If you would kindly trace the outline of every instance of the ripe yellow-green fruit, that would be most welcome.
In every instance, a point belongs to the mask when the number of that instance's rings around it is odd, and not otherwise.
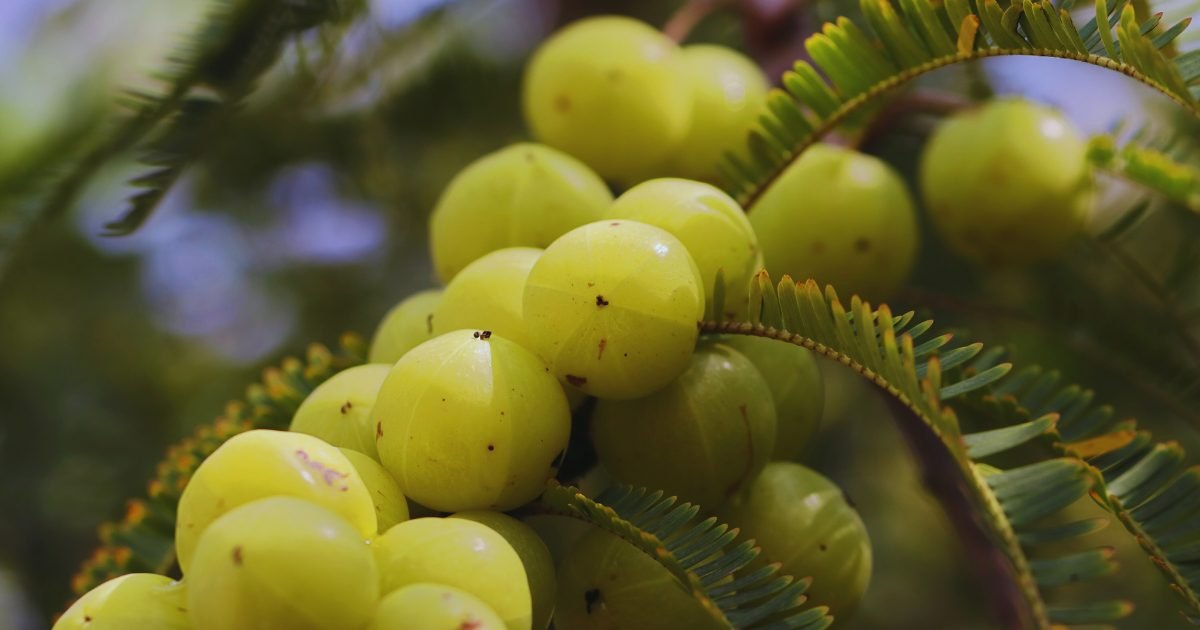
[[[513,547],[522,561],[529,584],[532,599],[533,625],[534,630],[543,630],[549,626],[552,616],[555,597],[556,582],[553,558],[547,546],[536,532],[529,526],[514,518],[500,512],[477,510],[453,514],[450,518],[461,518],[485,525],[497,532]]]
[[[740,352],[756,366],[770,389],[776,412],[777,428],[773,460],[793,460],[800,456],[811,442],[821,422],[824,409],[824,384],[817,360],[809,350],[789,343],[765,338],[740,335],[728,335],[720,341]]]
[[[994,265],[1018,265],[1049,258],[1061,251],[1082,231],[1093,197],[1085,142],[1070,122],[1054,109],[1021,99],[999,99],[955,115],[943,122],[930,138],[922,156],[920,177],[923,196],[934,226],[952,251],[971,260]]]
[[[378,531],[382,533],[399,523],[409,519],[408,503],[399,486],[392,476],[374,459],[360,452],[344,448],[338,449],[352,464],[370,493],[375,509]]]
[[[744,493],[727,503],[718,515],[723,522],[741,529],[743,536],[756,541],[763,551],[760,557],[766,562],[781,562],[782,573],[796,577],[812,576],[813,582],[807,593],[812,604],[829,606],[831,614],[843,618],[852,611],[867,589],[872,572],[872,550],[866,529],[856,510],[848,503],[842,490],[834,483],[818,473],[799,464],[787,462],[771,462]]]
[[[662,178],[641,183],[618,197],[608,211],[608,218],[632,220],[661,228],[678,238],[692,256],[700,273],[707,301],[712,302],[717,270],[724,270],[725,307],[731,320],[745,315],[749,278],[762,267],[763,262],[754,231],[739,204],[725,193],[711,185],[686,179]]]
[[[529,630],[532,626],[532,606],[528,580],[520,557],[510,544],[498,533],[486,525],[465,519],[453,518],[421,518],[400,523],[376,539],[371,546],[379,563],[383,595],[411,584],[429,582],[455,587],[474,595],[489,606],[503,619],[509,630]]]
[[[79,599],[58,619],[51,630],[126,630],[134,628],[143,628],[151,630],[190,630],[186,607],[186,594],[184,585],[165,576],[155,574],[135,573],[114,578],[94,588]]]
[[[381,600],[371,621],[365,630],[505,630],[505,625],[502,619],[482,600],[460,589],[440,584],[426,583],[418,583],[405,586],[387,595]]]
[[[750,209],[749,217],[759,240],[768,271],[777,279],[787,273],[799,282],[812,278],[823,285],[830,284],[847,300],[853,293],[873,301],[884,300],[905,284],[915,260],[919,235],[915,209],[903,179],[889,166],[877,158],[833,145],[818,144],[807,149],[793,165],[789,166]]]
[[[399,303],[387,313],[377,329],[371,343],[367,357],[370,363],[393,364],[411,348],[431,338],[433,328],[432,319],[434,310],[442,295],[442,289],[430,289],[413,294]]]
[[[589,224],[567,233],[548,247],[534,266],[527,281],[524,298],[524,316],[536,350],[557,377],[585,393],[602,398],[625,399],[643,397],[665,386],[686,368],[698,335],[697,323],[704,313],[704,288],[697,266],[679,239],[657,227],[627,220],[610,220]]]
[[[634,628],[641,630],[717,629],[723,626],[709,616],[664,567],[646,554],[623,540],[604,531],[592,528],[576,545],[560,565],[558,591],[555,613],[555,627],[564,630],[606,630],[620,628]]]
[[[631,485],[657,489],[711,511],[747,484],[765,467],[774,449],[776,426],[775,410],[768,385],[751,361],[725,344],[703,343],[696,351],[687,370],[668,386],[643,399],[619,401],[602,400],[597,403],[592,420],[593,441],[600,461],[618,481]]]
[[[312,436],[284,431],[254,430],[234,436],[218,448],[198,467],[182,493],[177,512],[175,546],[180,566],[186,575],[198,539],[207,527],[221,515],[245,503],[272,496],[289,496],[306,500],[330,510],[347,520],[364,539],[378,532],[375,511],[369,491],[350,461],[336,448]]]
[[[626,17],[606,16],[578,20],[559,31],[540,46],[527,66],[523,88],[524,113],[535,137],[584,161],[606,178],[629,186],[658,172],[688,133],[692,106],[692,89],[677,45],[657,30],[641,22]]]
[[[463,169],[444,190],[430,218],[430,246],[435,270],[442,281],[448,283],[466,266],[489,252],[510,247],[544,247],[569,230],[600,218],[613,198],[606,184],[582,162],[558,150],[532,143],[519,143],[484,156]]]
[[[454,277],[447,286],[433,318],[435,336],[462,329],[487,330],[529,348],[522,311],[523,294],[526,280],[533,266],[542,253],[541,248],[515,247],[493,251],[472,262]]]
[[[316,504],[290,497],[270,497],[239,506],[214,521],[200,538],[187,579],[188,614],[194,630],[258,630],[263,628],[297,630],[359,630],[369,621],[379,597],[380,577],[373,553],[360,534],[340,516]]]
[[[691,123],[687,135],[672,157],[671,170],[680,176],[714,182],[717,178],[716,166],[725,152],[745,153],[748,133],[754,126],[766,103],[769,86],[764,73],[754,62],[739,52],[723,46],[702,44],[682,47],[681,54],[685,74],[692,86],[692,106]]]
[[[377,458],[373,423],[371,419],[371,410],[380,388],[390,369],[390,364],[368,364],[348,368],[334,375],[314,389],[303,401],[293,417],[289,430],[314,436],[334,446],[356,450],[373,458]]]
[[[561,386],[538,357],[510,340],[484,331],[461,330],[442,335],[411,350],[394,366],[382,387],[374,408],[377,443],[382,465],[395,477],[405,495],[421,505],[444,512],[478,509],[510,510],[538,497],[560,464],[570,433],[570,410]]]

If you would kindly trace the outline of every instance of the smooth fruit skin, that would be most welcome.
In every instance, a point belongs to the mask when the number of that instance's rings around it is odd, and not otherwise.
[[[755,233],[741,206],[724,192],[709,184],[679,178],[660,178],[641,183],[619,196],[608,210],[607,218],[632,220],[662,228],[680,240],[694,260],[700,273],[707,302],[712,303],[717,270],[724,270],[725,307],[731,320],[745,315],[749,280],[762,267],[763,261]]]
[[[538,353],[559,379],[588,394],[602,398],[625,399],[642,397],[662,388],[686,368],[698,336],[697,323],[704,313],[704,286],[694,260],[678,239],[660,228],[628,220],[612,220],[593,223],[569,232],[548,247],[529,274],[524,295],[524,313],[529,330],[538,332],[532,339]]]
[[[943,122],[930,138],[921,157],[920,180],[924,199],[932,222],[949,248],[963,257],[981,263],[997,265],[1019,265],[1053,257],[1082,231],[1093,197],[1085,142],[1070,122],[1054,109],[1021,99],[1000,99],[957,114]]]
[[[823,285],[831,284],[844,299],[854,293],[873,301],[884,300],[903,286],[913,266],[918,248],[918,225],[914,206],[904,181],[890,166],[876,158],[834,145],[818,144],[809,148],[772,184],[750,209],[749,218],[759,239],[768,271],[777,279],[786,274],[799,282],[812,278]]]
[[[396,524],[408,520],[410,516],[407,500],[398,484],[378,461],[360,452],[345,448],[339,448],[340,452],[350,461],[369,491],[374,505],[377,521],[377,528],[380,533],[386,531]]]
[[[532,625],[535,630],[544,630],[549,626],[552,616],[555,597],[556,578],[553,559],[547,546],[536,532],[528,525],[501,512],[477,510],[453,514],[450,518],[460,518],[480,523],[499,533],[514,549],[522,561],[529,584],[532,599],[533,621]]]
[[[444,512],[478,509],[510,510],[528,502],[540,494],[553,475],[569,440],[570,412],[563,389],[538,357],[504,337],[479,331],[461,330],[442,335],[413,349],[395,365],[383,385],[374,408],[377,444],[382,464],[394,476],[407,497],[424,506]]]
[[[58,619],[51,630],[127,630],[137,628],[149,630],[190,630],[186,606],[186,593],[184,585],[165,576],[154,574],[137,573],[125,575],[112,579],[94,588],[79,599]]]
[[[528,348],[522,305],[524,289],[527,277],[543,250],[535,248],[515,247],[493,251],[470,263],[450,281],[433,318],[435,336],[459,329],[488,330]]]
[[[769,85],[763,71],[751,60],[739,52],[723,46],[703,44],[686,46],[681,49],[681,59],[688,79],[692,87],[692,111],[689,131],[671,161],[671,171],[683,177],[713,182],[718,179],[716,168],[723,154],[728,151],[744,154],[749,132],[754,127],[766,104]]]
[[[365,538],[378,532],[375,511],[369,491],[350,461],[336,448],[312,436],[282,431],[254,430],[234,436],[216,450],[198,467],[182,493],[178,506],[175,543],[178,562],[185,574],[189,571],[191,558],[198,539],[209,525],[223,514],[245,503],[272,496],[290,496],[306,500],[331,510],[346,520]]]
[[[379,390],[390,369],[390,364],[368,364],[348,368],[334,375],[314,389],[303,401],[293,417],[289,430],[314,436],[334,446],[352,449],[377,459],[373,424],[370,413]]]
[[[456,175],[443,192],[430,218],[430,246],[435,270],[442,282],[448,283],[466,266],[491,251],[518,246],[544,248],[559,236],[576,227],[599,219],[613,198],[605,183],[584,164],[572,156],[546,146],[530,143],[518,143],[479,158]]]
[[[372,620],[365,630],[504,630],[505,626],[500,617],[480,599],[460,589],[445,585],[429,583],[416,583],[401,588],[385,596],[380,602]]]
[[[769,387],[776,411],[777,431],[772,460],[795,460],[806,450],[819,428],[824,408],[824,384],[816,357],[807,349],[785,342],[765,338],[740,335],[721,337],[721,342],[740,352],[756,366]]]
[[[447,518],[419,518],[401,523],[374,540],[371,546],[379,563],[382,588],[381,592],[385,595],[410,584],[432,582],[461,589],[477,597],[493,609],[504,621],[509,630],[530,630],[532,622],[532,607],[528,581],[519,555],[499,533],[487,526],[467,519]]]
[[[432,315],[442,295],[442,289],[430,289],[413,294],[399,303],[387,313],[374,334],[368,353],[369,363],[393,364],[410,349],[432,337]]]
[[[557,603],[554,621],[557,630],[592,630],[629,629],[646,630],[713,629],[723,627],[700,607],[667,570],[646,554],[623,540],[604,531],[592,528],[574,547],[560,565]]]
[[[846,618],[866,591],[871,577],[872,563],[871,544],[864,524],[839,487],[820,474],[799,464],[787,462],[772,462],[742,495],[729,502],[718,515],[722,521],[741,530],[744,537],[756,540],[763,551],[760,557],[769,562],[781,562],[782,573],[797,577],[812,576],[813,582],[807,593],[810,603],[828,606],[835,617]]]
[[[188,578],[188,611],[194,630],[356,630],[368,623],[379,597],[379,572],[372,552],[360,534],[338,515],[315,504],[289,497],[272,497],[243,505],[214,521],[201,537]]]
[[[593,441],[600,461],[621,483],[661,490],[711,512],[753,479],[767,463],[774,448],[776,428],[775,410],[767,384],[750,360],[728,346],[717,343],[704,343],[698,348],[687,370],[673,383],[646,398],[626,401],[598,401],[592,420]]]
[[[559,31],[541,45],[527,65],[523,87],[524,114],[536,139],[578,157],[606,179],[629,185],[655,175],[689,132],[693,95],[677,45],[663,34],[644,23],[626,17],[604,16],[578,20]]]

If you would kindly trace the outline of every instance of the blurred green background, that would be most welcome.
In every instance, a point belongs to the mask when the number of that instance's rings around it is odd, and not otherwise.
[[[354,7],[348,20],[298,38],[265,77],[256,93],[185,175],[146,226],[130,237],[101,237],[102,225],[120,215],[128,177],[139,172],[131,154],[102,170],[66,215],[52,222],[0,223],[0,236],[18,242],[0,264],[0,629],[44,628],[69,599],[69,577],[96,544],[96,526],[121,516],[125,499],[140,495],[166,446],[212,418],[268,365],[314,341],[331,343],[346,329],[369,334],[386,309],[409,293],[432,285],[424,222],[442,187],[459,169],[481,154],[526,137],[518,108],[521,68],[531,49],[557,25],[587,14],[619,11],[661,25],[680,3],[674,1],[494,0],[376,0]],[[1146,283],[1169,276],[1200,233],[1200,217],[1154,200],[1148,214],[1114,246],[1138,262],[1137,272],[1092,240],[1041,268],[1004,272],[975,269],[947,255],[927,228],[917,273],[895,306],[919,309],[986,342],[1007,344],[1021,364],[1038,363],[1059,369],[1155,432],[1200,453],[1200,358],[1188,353],[1179,335],[1200,335],[1200,289],[1193,263],[1170,288],[1169,306]],[[120,89],[153,89],[152,73],[213,6],[207,0],[6,0],[0,11],[0,216],[30,216],[72,152],[101,136],[117,114]],[[917,467],[872,389],[828,365],[829,408],[819,445],[807,462],[837,479],[854,498],[872,534],[877,569],[865,605],[845,626],[861,628],[990,628],[981,593],[943,513],[921,487]],[[1123,120],[1130,130],[1149,124],[1160,135],[1196,136],[1166,99],[1117,74],[1055,60],[1012,58],[934,73],[915,88],[965,97],[970,81],[983,81],[998,93],[1021,93],[1062,108],[1084,131],[1096,134]],[[857,2],[818,0],[772,14],[772,2],[746,2],[705,19],[690,38],[750,50],[775,75],[803,52],[803,39],[836,14],[855,13]],[[1112,528],[1090,539],[1117,545],[1122,571],[1095,588],[1137,600],[1139,608],[1124,628],[1183,626],[1172,595],[1128,537]],[[901,118],[866,147],[912,178],[921,144],[936,120],[915,114]],[[1103,181],[1106,187],[1090,228],[1097,234],[1144,197],[1138,190]],[[1186,3],[1164,9],[1187,13]]]

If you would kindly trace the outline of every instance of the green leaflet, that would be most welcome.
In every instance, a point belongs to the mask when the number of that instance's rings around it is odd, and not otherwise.
[[[1196,213],[1200,213],[1200,169],[1180,161],[1163,151],[1130,142],[1118,147],[1116,138],[1108,135],[1099,135],[1089,141],[1088,158],[1093,166],[1147,188]]]
[[[783,89],[773,92],[756,128],[749,132],[750,160],[726,154],[718,168],[727,192],[747,209],[804,150],[839,125],[877,104],[879,100],[921,75],[951,64],[994,56],[1027,55],[1071,59],[1119,71],[1153,87],[1200,117],[1197,97],[1200,63],[1193,52],[1175,58],[1172,44],[1188,27],[1189,19],[1164,30],[1158,29],[1161,15],[1137,24],[1132,6],[1121,0],[1110,7],[1105,0],[1096,0],[1096,18],[1078,28],[1067,11],[1045,0],[1014,2],[1005,10],[994,0],[934,2],[930,0],[898,0],[895,7],[890,0],[860,0],[867,29],[841,17],[805,42],[814,65],[801,61],[781,78]],[[1168,184],[1160,167],[1149,182]]]

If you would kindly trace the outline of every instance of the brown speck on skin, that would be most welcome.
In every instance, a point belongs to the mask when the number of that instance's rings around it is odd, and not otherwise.
[[[383,438],[383,433],[381,421],[377,421],[376,428],[376,440]]]
[[[561,113],[567,113],[571,108],[571,102],[568,96],[564,94],[560,94],[555,99],[553,105],[555,110]]]
[[[607,345],[607,338],[601,338],[598,344],[598,355],[596,359],[601,360]]]
[[[84,617],[84,621],[85,623],[89,623],[94,619],[90,616],[86,616]]]
[[[493,444],[489,444],[486,449],[490,452],[495,450],[495,446]]]
[[[825,244],[821,241],[814,241],[811,246],[811,250],[813,254],[822,254],[825,250]]]
[[[621,224],[621,222],[617,221],[615,221],[610,223],[610,226],[614,226],[613,227],[622,225]]]
[[[433,325],[432,327],[433,317],[433,313],[429,313],[426,318],[426,326],[428,334],[432,335],[433,331]]]
[[[482,331],[478,331],[473,334],[474,338],[482,340],[488,340],[492,336],[492,332],[488,330],[484,330]]]
[[[580,376],[568,374],[564,377],[568,382],[570,384],[576,387],[581,387],[587,383],[587,378]]]
[[[340,411],[343,415],[348,413],[353,407],[352,402],[347,401],[340,407]]]
[[[608,301],[601,295],[596,295],[596,307],[603,307],[609,305],[609,301]]]
[[[590,589],[584,593],[585,605],[585,610],[589,615],[593,613],[593,609],[603,605],[603,597],[601,591],[598,589]]]
[[[588,282],[586,283],[588,288],[594,287],[594,282]]]
[[[819,544],[819,550],[823,552],[828,550],[826,549],[828,549],[826,544],[823,543]]]
[[[460,630],[476,630],[483,627],[483,623],[479,620],[472,618],[463,621],[460,625]]]
[[[743,484],[751,476],[754,459],[754,447],[753,436],[748,417],[747,404],[742,404],[738,407],[745,432],[747,441],[747,457],[744,470],[737,480],[726,489],[726,496],[732,496]]]
[[[871,241],[863,236],[855,241],[855,248],[857,252],[863,253],[869,251],[871,247]]]
[[[242,548],[240,545],[234,547],[232,551],[232,560],[236,566],[242,566],[243,562]]]

